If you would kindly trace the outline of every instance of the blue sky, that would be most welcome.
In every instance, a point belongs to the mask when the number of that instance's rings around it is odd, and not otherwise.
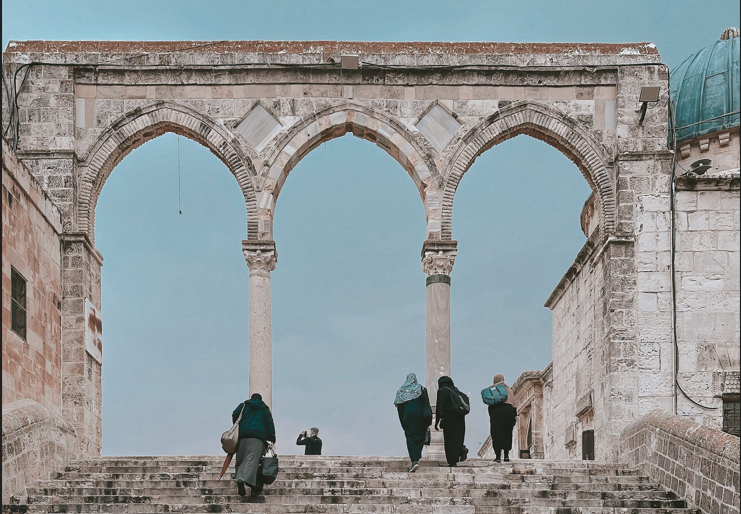
[[[246,232],[244,205],[238,186],[223,164],[196,142],[180,139],[182,214],[178,214],[177,136],[168,133],[135,150],[118,165],[103,190],[96,212],[97,245],[105,257],[103,280],[104,353],[103,388],[104,454],[220,454],[219,435],[230,425],[230,412],[247,394],[248,271],[239,244]],[[406,447],[392,401],[409,370],[424,376],[425,277],[420,268],[420,250],[425,236],[424,213],[414,185],[399,164],[371,143],[346,135],[314,150],[295,167],[280,196],[273,229],[280,259],[273,277],[274,408],[280,453],[295,453],[294,439],[300,430],[319,426],[327,454],[404,455]],[[694,51],[713,42],[729,24],[739,23],[738,2],[654,1],[473,2],[325,1],[15,1],[2,2],[2,47],[11,39],[211,40],[250,39],[400,41],[655,42],[667,65],[675,66]],[[545,144],[522,135],[484,153],[461,182],[454,205],[454,238],[460,242],[452,280],[452,375],[458,386],[475,397],[496,372],[503,372],[510,383],[524,370],[541,369],[550,362],[551,315],[542,305],[584,243],[578,218],[590,188],[567,157]],[[485,408],[476,399],[468,423],[467,445],[476,451],[488,432]]]

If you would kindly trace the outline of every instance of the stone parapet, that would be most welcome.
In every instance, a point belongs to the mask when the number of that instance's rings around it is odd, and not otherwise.
[[[62,468],[71,460],[77,458],[77,438],[73,425],[29,398],[4,405],[2,409],[2,501],[4,506],[11,502],[11,496],[22,494],[28,484],[54,471]]]
[[[741,489],[739,469],[741,447],[739,438],[661,410],[654,410],[624,428],[620,437],[620,461],[628,466],[639,468],[641,472],[682,497],[706,514],[739,514],[739,493]]]
[[[448,42],[362,42],[340,41],[10,41],[4,53],[4,62],[23,63],[35,61],[81,65],[171,66],[180,68],[184,66],[237,66],[242,63],[269,65],[322,65],[339,67],[341,55],[353,54],[359,56],[359,65],[410,66],[492,65],[531,66],[620,64],[624,65],[659,64],[661,59],[655,44],[646,42],[614,44],[594,43],[550,43]]]

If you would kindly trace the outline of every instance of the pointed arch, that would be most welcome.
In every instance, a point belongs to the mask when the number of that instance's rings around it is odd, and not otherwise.
[[[432,157],[427,154],[411,132],[395,119],[357,104],[347,103],[332,107],[305,118],[291,128],[273,144],[273,150],[264,162],[258,174],[261,186],[259,207],[260,225],[260,239],[272,239],[272,220],[278,196],[290,172],[303,157],[323,142],[342,136],[349,132],[355,136],[375,143],[401,164],[413,180],[423,202],[427,219],[428,238],[439,239],[440,223],[439,192],[442,181]],[[430,237],[430,233],[439,235]]]
[[[226,165],[237,181],[245,199],[247,219],[248,239],[256,237],[257,229],[257,204],[253,181],[255,170],[240,142],[227,130],[205,115],[185,106],[169,102],[161,101],[143,108],[137,108],[124,115],[103,132],[78,165],[78,199],[76,213],[77,231],[85,233],[94,241],[95,208],[104,184],[117,164],[129,153],[146,142],[167,132],[173,132],[193,140],[205,146]]]
[[[600,143],[595,140],[590,131],[579,122],[559,111],[545,104],[529,101],[519,101],[505,107],[468,131],[454,150],[443,171],[445,183],[442,204],[442,235],[444,239],[452,239],[452,212],[454,196],[461,179],[479,155],[497,144],[521,134],[525,134],[545,142],[559,150],[576,164],[594,192],[599,205],[601,233],[606,235],[614,231],[616,224],[616,200],[615,187],[609,174],[607,153]]]

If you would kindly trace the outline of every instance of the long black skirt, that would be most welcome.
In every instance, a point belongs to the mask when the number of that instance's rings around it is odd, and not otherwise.
[[[492,447],[497,457],[504,451],[507,455],[512,447],[512,433],[516,418],[516,410],[511,404],[503,403],[489,406],[488,409],[490,420],[490,433],[492,441]]]
[[[463,453],[465,434],[465,417],[454,417],[446,416],[441,423],[444,433],[444,445],[447,464],[453,466],[458,463]]]
[[[427,430],[430,424],[430,420],[424,416],[424,411],[423,396],[408,401],[399,406],[402,418],[401,423],[405,433],[407,447],[409,456],[412,463],[417,462],[421,459]]]

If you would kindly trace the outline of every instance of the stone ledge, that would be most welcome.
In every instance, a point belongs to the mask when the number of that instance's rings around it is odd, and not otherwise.
[[[680,496],[686,497],[688,502],[707,514],[722,512],[738,514],[739,470],[741,459],[741,446],[739,438],[662,410],[654,410],[626,426],[620,434],[620,462],[640,469],[642,473],[657,481]]]
[[[737,170],[731,172],[715,175],[696,175],[692,173],[676,177],[675,184],[677,191],[739,191],[741,188],[741,175]]]

